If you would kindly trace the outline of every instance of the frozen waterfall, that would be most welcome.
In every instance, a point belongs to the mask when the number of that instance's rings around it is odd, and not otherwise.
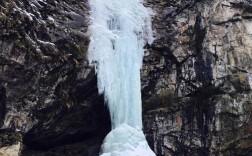
[[[153,40],[151,24],[151,20],[147,10],[143,5],[141,0],[89,0],[91,8],[91,27],[90,25],[91,41],[89,47],[89,53],[88,58],[91,64],[95,65],[96,73],[97,71],[99,93],[104,94],[105,102],[107,103],[110,113],[113,130],[107,136],[104,141],[101,154],[104,156],[114,156],[127,155],[132,156],[151,155],[149,156],[155,155],[150,149],[141,130],[142,126],[141,93],[140,70],[142,66],[142,61],[144,53],[143,47],[147,43],[151,43]]]

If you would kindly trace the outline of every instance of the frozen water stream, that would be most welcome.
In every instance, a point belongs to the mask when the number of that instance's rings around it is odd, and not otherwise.
[[[91,64],[95,65],[96,73],[97,71],[99,93],[104,94],[105,102],[107,103],[110,113],[113,130],[108,135],[104,141],[101,153],[103,156],[108,155],[114,156],[127,155],[132,156],[151,155],[149,156],[155,155],[150,149],[141,130],[142,126],[141,92],[140,71],[144,52],[143,48],[146,43],[152,43],[153,39],[151,25],[151,20],[147,10],[143,5],[141,0],[89,0],[91,8],[91,27],[90,25],[91,41],[89,47],[89,53],[88,57]]]

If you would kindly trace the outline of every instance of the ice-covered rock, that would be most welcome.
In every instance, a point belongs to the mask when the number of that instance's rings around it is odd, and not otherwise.
[[[100,152],[104,153],[100,156],[155,156],[154,152],[151,150],[149,146],[141,129],[137,129],[130,126],[126,124],[120,124],[120,125],[109,133],[105,139],[104,142],[102,146],[102,151]]]

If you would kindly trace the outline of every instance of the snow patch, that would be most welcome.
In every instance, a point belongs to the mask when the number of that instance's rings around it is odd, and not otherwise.
[[[49,15],[47,19],[52,22],[55,22],[54,18],[53,18],[50,16]]]
[[[33,17],[36,17],[31,13],[29,13],[25,10],[23,10],[23,12],[29,19],[31,22],[33,19]]]
[[[103,144],[102,147],[102,153],[104,153],[100,156],[155,156],[154,152],[150,149],[143,133],[140,129],[133,128],[126,124],[121,124],[116,128],[109,133],[105,139]]]
[[[47,45],[55,46],[55,44],[51,42],[44,41],[37,39],[38,42],[42,44]]]

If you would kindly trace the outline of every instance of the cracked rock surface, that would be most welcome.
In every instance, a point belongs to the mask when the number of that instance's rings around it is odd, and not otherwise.
[[[158,156],[247,156],[252,155],[252,66],[252,1],[246,0],[145,0],[145,5],[153,10],[152,18],[155,40],[152,45],[147,45],[141,74],[142,86],[143,116],[144,131],[150,146]],[[0,155],[43,156],[94,156],[98,155],[103,139],[110,130],[109,112],[104,104],[103,95],[98,95],[96,75],[93,69],[88,65],[87,52],[89,41],[88,27],[89,23],[89,5],[87,0],[80,1],[74,0],[0,0]]]
[[[87,34],[88,24],[88,13],[89,7],[86,1],[81,2],[73,0],[59,1],[25,0],[21,1],[15,0],[10,0],[6,1],[0,1],[0,90],[0,150],[6,151],[7,156],[9,151],[3,150],[9,146],[16,145],[21,143],[19,154],[27,156],[32,155],[79,155],[98,155],[100,147],[103,139],[110,129],[109,115],[103,101],[103,97],[98,94],[96,83],[96,76],[93,69],[89,67],[86,56],[89,39]]]
[[[252,126],[251,113],[252,103],[251,90],[251,78],[252,38],[251,1],[219,0],[213,0],[211,1],[203,0],[189,1],[147,1],[147,3],[156,13],[153,18],[154,28],[156,35],[155,43],[148,48],[148,56],[145,57],[142,78],[143,85],[144,127],[147,138],[157,155],[226,155],[230,156],[239,155],[252,155],[252,141],[251,130]]]

